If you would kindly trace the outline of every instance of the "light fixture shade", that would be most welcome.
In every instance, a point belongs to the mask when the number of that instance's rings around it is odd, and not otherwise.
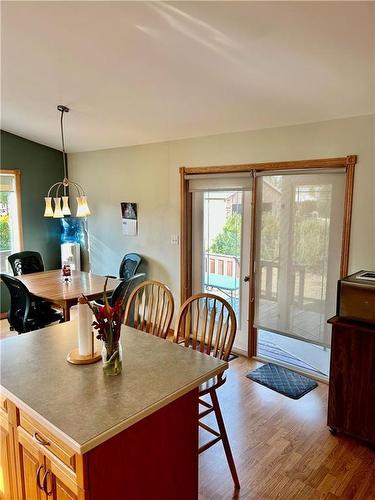
[[[50,197],[45,197],[45,206],[44,217],[53,217],[54,213],[52,207],[52,198]]]
[[[76,216],[79,217],[83,217],[84,215],[84,208],[82,202],[81,196],[79,196],[76,198],[77,202],[77,209]]]
[[[87,203],[87,197],[83,195],[78,197],[77,198],[77,212],[76,216],[79,217],[84,217],[91,214]]]
[[[87,201],[87,196],[83,195],[82,197],[81,195],[81,200],[83,208],[84,214],[84,216],[87,216],[91,214]]]
[[[62,210],[62,214],[65,215],[71,215],[71,211],[69,205],[69,197],[67,196],[63,196],[62,199],[63,203]]]
[[[59,197],[55,197],[54,200],[55,207],[53,215],[54,218],[61,218],[63,217],[63,213],[61,207],[61,198]]]

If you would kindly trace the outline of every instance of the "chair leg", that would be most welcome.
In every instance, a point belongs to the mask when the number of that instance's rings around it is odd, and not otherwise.
[[[215,390],[210,391],[210,396],[212,401],[215,414],[217,422],[221,436],[226,456],[235,487],[236,489],[240,489],[240,485],[236,469],[228,438],[226,431],[225,426],[220,407],[217,395]]]

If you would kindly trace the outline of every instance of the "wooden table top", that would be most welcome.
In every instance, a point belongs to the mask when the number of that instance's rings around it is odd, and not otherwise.
[[[100,296],[103,292],[105,277],[81,271],[72,271],[72,281],[69,283],[63,283],[62,273],[61,269],[17,276],[17,279],[23,282],[32,294],[39,297],[53,301],[59,302],[64,301],[72,301],[78,299],[83,293],[89,298],[94,298]],[[109,279],[107,287],[108,291],[113,291],[122,280],[117,279]]]

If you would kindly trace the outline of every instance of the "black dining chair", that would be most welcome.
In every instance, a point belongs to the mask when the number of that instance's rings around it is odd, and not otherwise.
[[[139,273],[126,280],[127,279],[123,279],[120,284],[119,284],[108,298],[109,305],[112,307],[119,301],[117,300],[122,300],[125,305],[127,301],[127,299],[139,280],[139,282],[143,281],[146,275],[145,273]],[[103,299],[95,299],[95,304],[102,306],[103,304]]]
[[[142,257],[138,254],[134,253],[127,253],[123,258],[120,265],[119,272],[119,277],[122,279],[129,279],[135,275],[142,261]],[[108,277],[113,278],[117,278],[116,276],[108,275]]]
[[[10,308],[8,312],[8,321],[11,327],[19,333],[24,333],[42,328],[56,321],[63,321],[63,315],[54,309],[46,309],[38,307],[38,303],[35,303],[34,298],[25,285],[21,281],[14,277],[1,273],[0,277],[7,287],[9,291],[11,300]]]
[[[127,279],[124,279],[116,288],[113,292],[111,298],[111,306],[113,306],[120,300],[126,303],[127,299],[137,283],[143,281],[146,275],[145,273],[139,273],[134,275]]]
[[[127,280],[135,275],[142,261],[142,257],[138,254],[134,253],[130,253],[125,255],[120,265],[119,272],[119,277]]]
[[[136,273],[142,261],[142,257],[138,254],[134,253],[129,253],[124,256],[120,265],[119,272],[119,278],[124,280],[128,280],[133,277]],[[108,278],[116,279],[118,277],[111,275],[107,275]]]
[[[12,268],[14,276],[18,276],[28,274],[44,271],[44,265],[42,257],[40,253],[35,251],[23,251],[21,252],[15,253],[9,256],[8,260]],[[55,314],[55,310],[49,302],[37,297],[32,296],[33,302],[38,309],[39,310],[43,310],[43,314],[47,316]]]
[[[40,253],[35,251],[23,251],[12,254],[7,258],[11,266],[14,276],[16,276],[38,272],[44,272],[44,265],[42,257]]]

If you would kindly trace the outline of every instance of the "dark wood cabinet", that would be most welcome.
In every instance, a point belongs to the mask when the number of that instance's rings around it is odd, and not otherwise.
[[[331,429],[346,433],[375,445],[375,325],[369,325],[354,321],[345,320],[339,317],[335,317],[328,321],[332,326],[331,362],[328,410],[328,425]]]

